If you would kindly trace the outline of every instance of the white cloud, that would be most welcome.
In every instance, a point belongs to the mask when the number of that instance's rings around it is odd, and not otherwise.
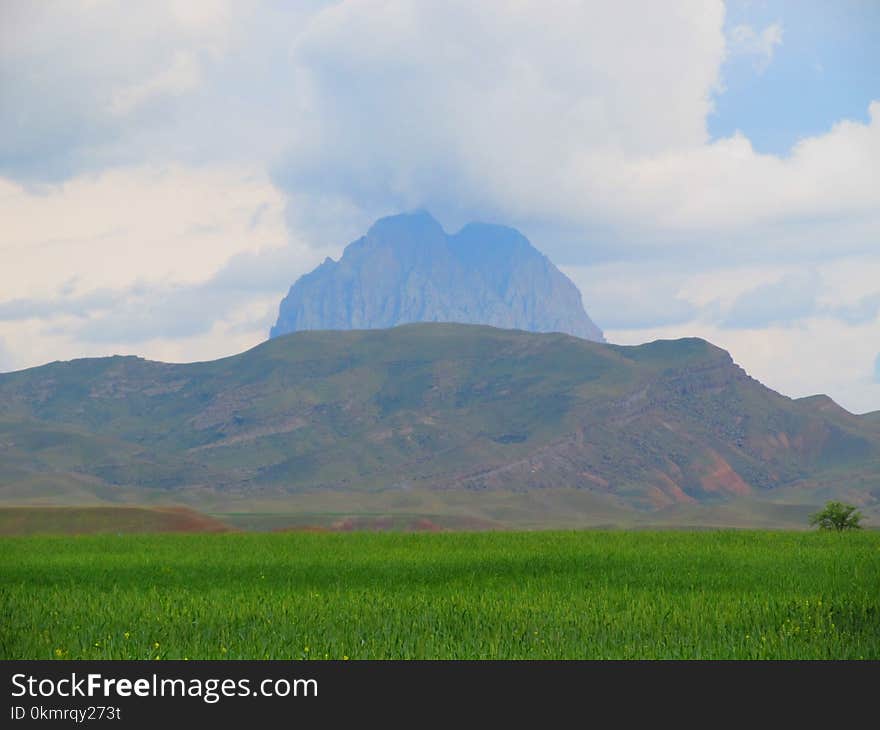
[[[156,75],[132,85],[120,89],[114,93],[110,105],[110,112],[115,115],[127,115],[153,98],[165,95],[178,96],[196,88],[202,79],[197,59],[192,53],[177,52],[170,66],[160,71]]]
[[[232,0],[168,0],[167,5],[170,16],[176,26],[192,35],[217,39],[226,39],[234,19],[235,8]]]
[[[309,115],[290,146],[280,177],[289,189],[319,191],[323,196],[403,209],[425,204],[445,219],[471,214],[521,220],[536,217],[578,221],[632,216],[634,202],[626,189],[637,182],[626,161],[701,146],[707,141],[706,120],[724,52],[722,3],[694,1],[671,4],[617,3],[428,3],[400,2],[338,4],[317,12],[292,44],[292,58]]]
[[[180,359],[200,359],[232,354],[244,340],[249,347],[267,336],[267,321],[291,282],[329,253],[291,238],[284,223],[284,198],[259,170],[235,167],[189,168],[174,166],[112,170],[36,191],[0,179],[0,217],[4,222],[4,236],[0,241],[0,333],[22,368],[57,358],[133,351],[152,358],[170,352]],[[182,357],[189,342],[189,357]]]
[[[654,262],[617,262],[588,266],[566,266],[561,269],[580,288],[585,309],[596,322],[601,322],[604,329],[613,330],[640,329],[673,325],[691,321],[701,314],[703,306],[682,296],[684,285],[694,275],[678,268],[661,268]]]
[[[770,64],[777,46],[781,46],[783,41],[783,29],[780,23],[776,22],[759,31],[746,24],[737,25],[730,30],[728,37],[728,50],[731,55],[751,57],[756,71],[762,74]]]
[[[635,5],[520,3],[505,13],[490,4],[400,2],[338,4],[318,12],[292,42],[293,77],[306,113],[274,177],[285,189],[374,214],[425,206],[445,220],[488,218],[528,228],[606,228],[615,231],[613,255],[669,254],[674,250],[733,260],[797,255],[823,257],[835,246],[848,253],[872,250],[880,233],[880,103],[871,104],[869,123],[842,121],[826,134],[802,140],[788,158],[759,154],[742,134],[710,142],[705,127],[725,50],[721,3],[639,4],[635,23]],[[590,245],[563,247],[550,238],[536,242],[565,264],[589,263]],[[773,47],[779,32],[772,27],[757,35]]]
[[[686,326],[700,322],[717,328],[760,329],[783,324],[793,326],[805,320],[820,317],[837,320],[840,326],[868,324],[880,319],[880,258],[876,256],[833,259],[807,266],[797,263],[769,265],[729,266],[722,262],[709,269],[700,261],[685,266],[675,260],[619,262],[586,267],[562,267],[581,289],[586,309],[609,330],[643,332],[653,327]]]
[[[789,274],[772,283],[760,285],[739,295],[728,309],[721,323],[726,328],[756,329],[772,325],[793,324],[816,313],[820,279],[816,270],[805,270]]]
[[[17,361],[13,354],[6,345],[3,339],[0,339],[0,373],[11,371],[17,368]]]
[[[5,223],[0,249],[5,264],[0,270],[0,288],[4,300],[54,296],[60,286],[74,277],[79,292],[103,288],[116,289],[140,282],[190,283],[207,279],[237,253],[287,245],[288,235],[284,222],[284,199],[258,168],[226,167],[191,168],[174,165],[116,169],[93,175],[83,175],[65,183],[36,191],[9,181],[0,180],[0,218]],[[250,225],[257,209],[263,210],[256,227]]]
[[[0,175],[37,182],[65,180],[87,170],[97,171],[112,166],[167,160],[173,144],[175,153],[194,144],[192,139],[183,145],[173,130],[187,114],[175,106],[187,92],[194,91],[234,44],[235,30],[251,11],[244,3],[163,0],[147,3],[132,3],[116,0],[93,2],[82,0],[34,2],[5,0],[0,25]],[[201,116],[201,129],[211,131],[211,120]],[[148,150],[140,138],[152,134],[153,145]]]
[[[710,143],[705,126],[729,44],[722,31],[724,11],[721,1],[685,0],[673,3],[435,2],[391,0],[281,8],[269,5],[159,4],[123,25],[120,41],[104,29],[124,12],[115,1],[68,20],[86,31],[83,49],[49,26],[62,44],[58,50],[74,60],[67,85],[86,91],[82,115],[64,119],[71,141],[47,148],[58,113],[11,128],[3,138],[21,154],[8,164],[36,175],[26,150],[41,159],[38,172],[58,174],[75,166],[185,157],[195,162],[249,159],[272,170],[273,179],[289,193],[289,223],[308,239],[345,241],[376,216],[424,206],[451,224],[489,218],[548,234],[536,242],[561,263],[583,266],[594,258],[588,245],[562,245],[553,229],[612,231],[603,253],[621,257],[678,250],[737,260],[792,255],[823,256],[832,245],[851,252],[873,248],[880,232],[880,104],[872,106],[868,124],[843,121],[825,135],[803,140],[787,159],[757,153],[742,134]],[[148,114],[150,100],[166,99],[198,82],[199,94],[178,96],[172,113]],[[25,45],[18,77],[29,80],[39,52]],[[112,108],[138,119],[90,118],[94,108]],[[780,32],[772,26],[754,34],[773,48]],[[208,63],[202,59],[214,45],[227,50]],[[59,95],[30,82],[43,100]],[[113,58],[109,82],[101,64]]]

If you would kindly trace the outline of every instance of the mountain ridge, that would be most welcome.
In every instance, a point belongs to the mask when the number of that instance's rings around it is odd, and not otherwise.
[[[133,491],[154,499],[180,499],[199,508],[205,500],[296,499],[297,503],[372,504],[420,493],[441,506],[461,501],[540,500],[563,488],[617,513],[757,502],[813,505],[828,497],[845,498],[873,511],[880,502],[880,432],[860,416],[830,414],[767,389],[741,369],[726,351],[698,338],[658,341],[634,347],[595,343],[564,334],[541,334],[476,325],[428,323],[382,330],[308,331],[275,338],[237,355],[205,363],[169,364],[128,357],[75,360],[0,376],[0,500],[27,501],[28,495],[97,494],[112,500]]]

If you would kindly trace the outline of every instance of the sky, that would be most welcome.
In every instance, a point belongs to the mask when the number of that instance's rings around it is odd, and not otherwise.
[[[880,33],[880,4],[873,0],[729,0],[591,0],[444,0],[278,1],[170,0],[134,4],[122,0],[0,0],[0,373],[57,360],[121,353],[177,362],[211,359],[240,352],[266,339],[282,296],[297,277],[340,251],[382,215],[427,208],[450,232],[475,219],[517,227],[580,287],[588,313],[616,344],[699,335],[726,349],[749,374],[792,398],[824,392],[855,413],[880,409]]]

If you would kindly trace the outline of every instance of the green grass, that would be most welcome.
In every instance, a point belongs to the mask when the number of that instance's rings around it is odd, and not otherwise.
[[[4,658],[281,658],[880,658],[880,535],[721,531],[715,532],[606,532],[262,534],[33,537],[0,539],[0,656]]]

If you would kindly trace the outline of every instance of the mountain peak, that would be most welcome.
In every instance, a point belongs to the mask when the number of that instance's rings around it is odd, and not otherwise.
[[[527,238],[517,230],[503,225],[476,222],[467,224],[456,234],[450,238],[450,243],[459,258],[470,265],[487,265],[494,260],[503,257],[529,257],[539,261],[545,258],[541,252],[534,248]]]
[[[829,396],[826,394],[815,394],[795,399],[796,402],[812,409],[828,413],[834,413],[847,416],[854,415],[841,406]]]
[[[515,228],[499,224],[482,222],[472,222],[465,225],[456,235],[456,237],[467,238],[479,237],[488,241],[503,244],[505,243],[510,244],[524,242],[531,245],[523,234]]]
[[[414,236],[420,236],[426,233],[446,235],[441,225],[427,210],[418,209],[413,211],[388,216],[378,219],[368,230],[367,237],[381,236],[390,234],[394,235],[407,234]]]
[[[298,280],[281,303],[278,320],[271,332],[271,338],[298,330],[385,328],[412,322],[459,322],[539,332],[562,332],[589,340],[604,341],[602,334],[584,310],[579,289],[516,229],[489,223],[469,223],[453,236],[446,233],[440,223],[426,210],[417,210],[378,219],[364,236],[348,246],[335,266],[323,265]]]

